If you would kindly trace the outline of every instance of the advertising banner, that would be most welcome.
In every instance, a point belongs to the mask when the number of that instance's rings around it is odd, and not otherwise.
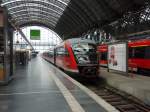
[[[108,45],[108,69],[114,70],[122,72],[127,72],[127,43],[114,43],[116,44]]]

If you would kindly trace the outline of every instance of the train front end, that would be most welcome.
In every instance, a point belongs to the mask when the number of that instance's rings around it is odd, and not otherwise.
[[[72,44],[72,49],[74,53],[75,58],[77,63],[78,70],[80,75],[87,77],[97,77],[99,73],[99,68],[98,55],[96,51],[96,44],[93,42],[92,41],[80,40],[79,42]]]

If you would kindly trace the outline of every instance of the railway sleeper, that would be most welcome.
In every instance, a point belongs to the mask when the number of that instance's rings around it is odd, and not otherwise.
[[[128,103],[124,101],[113,101],[115,102],[111,102],[111,105],[115,106],[120,105],[124,105]]]
[[[123,98],[121,99],[128,101],[128,102],[132,102],[136,107],[142,109],[140,110],[144,110],[144,112],[150,112],[150,106],[147,105],[138,99],[128,94],[121,91],[119,91],[115,88],[108,86],[105,87],[111,92],[115,93],[115,94],[120,96],[121,97]]]
[[[150,112],[150,107],[146,106],[142,106],[137,104],[134,104],[135,106],[136,107],[143,111],[144,112]]]
[[[132,105],[130,104],[126,104],[128,105],[119,105],[115,107],[120,110],[122,112],[131,112],[129,111],[134,112],[142,112],[140,110],[136,108]]]
[[[103,97],[105,99],[110,99],[121,98],[115,95],[106,95],[104,96],[100,96]]]
[[[104,98],[107,102],[111,102],[110,103],[115,101],[119,102],[123,100],[120,98],[110,98],[106,99]],[[103,97],[102,96],[102,98],[103,98]]]

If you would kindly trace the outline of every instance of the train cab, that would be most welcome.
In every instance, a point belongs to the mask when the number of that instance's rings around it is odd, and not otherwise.
[[[70,39],[65,41],[56,47],[54,51],[55,51],[55,64],[59,67],[67,71],[80,74],[81,75],[88,77],[92,76],[96,76],[97,75],[99,70],[98,55],[96,51],[96,45],[94,41],[84,39],[76,38],[74,39]]]

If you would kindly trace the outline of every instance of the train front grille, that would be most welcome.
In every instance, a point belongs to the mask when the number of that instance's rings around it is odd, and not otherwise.
[[[78,69],[79,67],[79,72],[81,75],[88,76],[93,76],[97,75],[98,71],[98,66],[79,66]]]

